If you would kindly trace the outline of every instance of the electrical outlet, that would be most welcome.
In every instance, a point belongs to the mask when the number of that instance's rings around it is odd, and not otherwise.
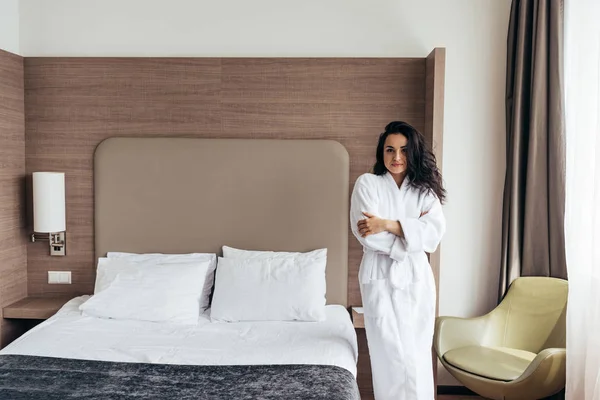
[[[48,271],[48,283],[51,284],[71,284],[71,271]]]

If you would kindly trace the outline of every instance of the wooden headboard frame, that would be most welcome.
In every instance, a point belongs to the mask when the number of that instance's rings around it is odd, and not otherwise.
[[[433,147],[440,168],[442,164],[442,146],[445,58],[445,48],[436,48],[427,57],[393,58],[158,58],[24,57],[26,172],[43,171],[62,171],[66,173],[67,229],[67,257],[49,257],[46,246],[27,244],[27,275],[22,274],[29,296],[90,294],[95,280],[93,164],[94,149],[105,139],[117,136],[153,137],[164,136],[199,138],[325,139],[337,140],[347,149],[350,159],[349,190],[353,187],[355,179],[372,167],[378,134],[389,121],[398,119],[407,121],[423,132]],[[361,305],[357,274],[363,249],[348,231],[348,306]],[[73,285],[47,285],[47,270],[71,270],[73,275]],[[371,386],[367,353],[360,353],[358,371],[359,387],[368,391]],[[438,289],[440,259],[438,250],[430,259]],[[366,350],[365,330],[358,330],[361,352]]]
[[[431,143],[438,167],[442,172],[443,136],[444,100],[445,76],[445,48],[436,48],[430,53],[426,59],[425,118],[425,128],[423,133],[429,143]],[[440,261],[440,245],[436,251],[428,256],[433,272],[436,284],[436,317],[439,313],[440,262]],[[432,359],[434,374],[435,387],[437,388],[438,366],[438,360],[435,352],[432,347]],[[434,397],[437,399],[437,390]]]

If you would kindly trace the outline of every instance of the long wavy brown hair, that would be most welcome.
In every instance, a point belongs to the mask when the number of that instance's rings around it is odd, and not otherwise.
[[[386,126],[384,132],[380,134],[376,152],[376,162],[373,168],[373,173],[377,175],[383,175],[388,172],[384,162],[384,147],[387,137],[392,134],[402,134],[407,138],[406,155],[408,164],[406,177],[409,185],[423,192],[432,192],[437,196],[441,203],[444,203],[446,196],[446,191],[443,186],[442,176],[437,166],[435,156],[427,144],[423,135],[416,129],[408,123],[401,121],[393,121]]]

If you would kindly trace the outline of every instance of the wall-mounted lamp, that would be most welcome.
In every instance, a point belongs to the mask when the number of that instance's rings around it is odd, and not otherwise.
[[[34,232],[31,237],[32,242],[39,241],[49,241],[50,249],[50,255],[57,256],[64,256],[66,247],[65,234],[66,229],[65,194],[65,174],[57,172],[35,172],[32,174],[33,198]]]

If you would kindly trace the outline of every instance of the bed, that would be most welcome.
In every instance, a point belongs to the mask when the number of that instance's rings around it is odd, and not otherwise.
[[[224,399],[330,399],[351,400],[359,398],[356,376],[357,350],[356,336],[347,310],[348,154],[339,143],[325,140],[244,140],[174,138],[110,138],[99,144],[94,157],[95,249],[99,261],[111,252],[178,254],[193,253],[222,253],[222,245],[262,252],[294,252],[302,257],[315,249],[325,249],[323,318],[314,321],[268,320],[215,321],[213,309],[202,310],[194,324],[182,325],[159,322],[96,317],[85,314],[79,309],[102,295],[78,296],[67,303],[57,314],[28,332],[0,352],[0,398],[23,399],[131,399],[135,398]],[[211,306],[215,306],[220,284],[218,265]],[[284,294],[272,299],[274,305],[287,302]],[[172,269],[169,275],[176,276],[181,270]],[[298,287],[309,284],[300,280]]]

